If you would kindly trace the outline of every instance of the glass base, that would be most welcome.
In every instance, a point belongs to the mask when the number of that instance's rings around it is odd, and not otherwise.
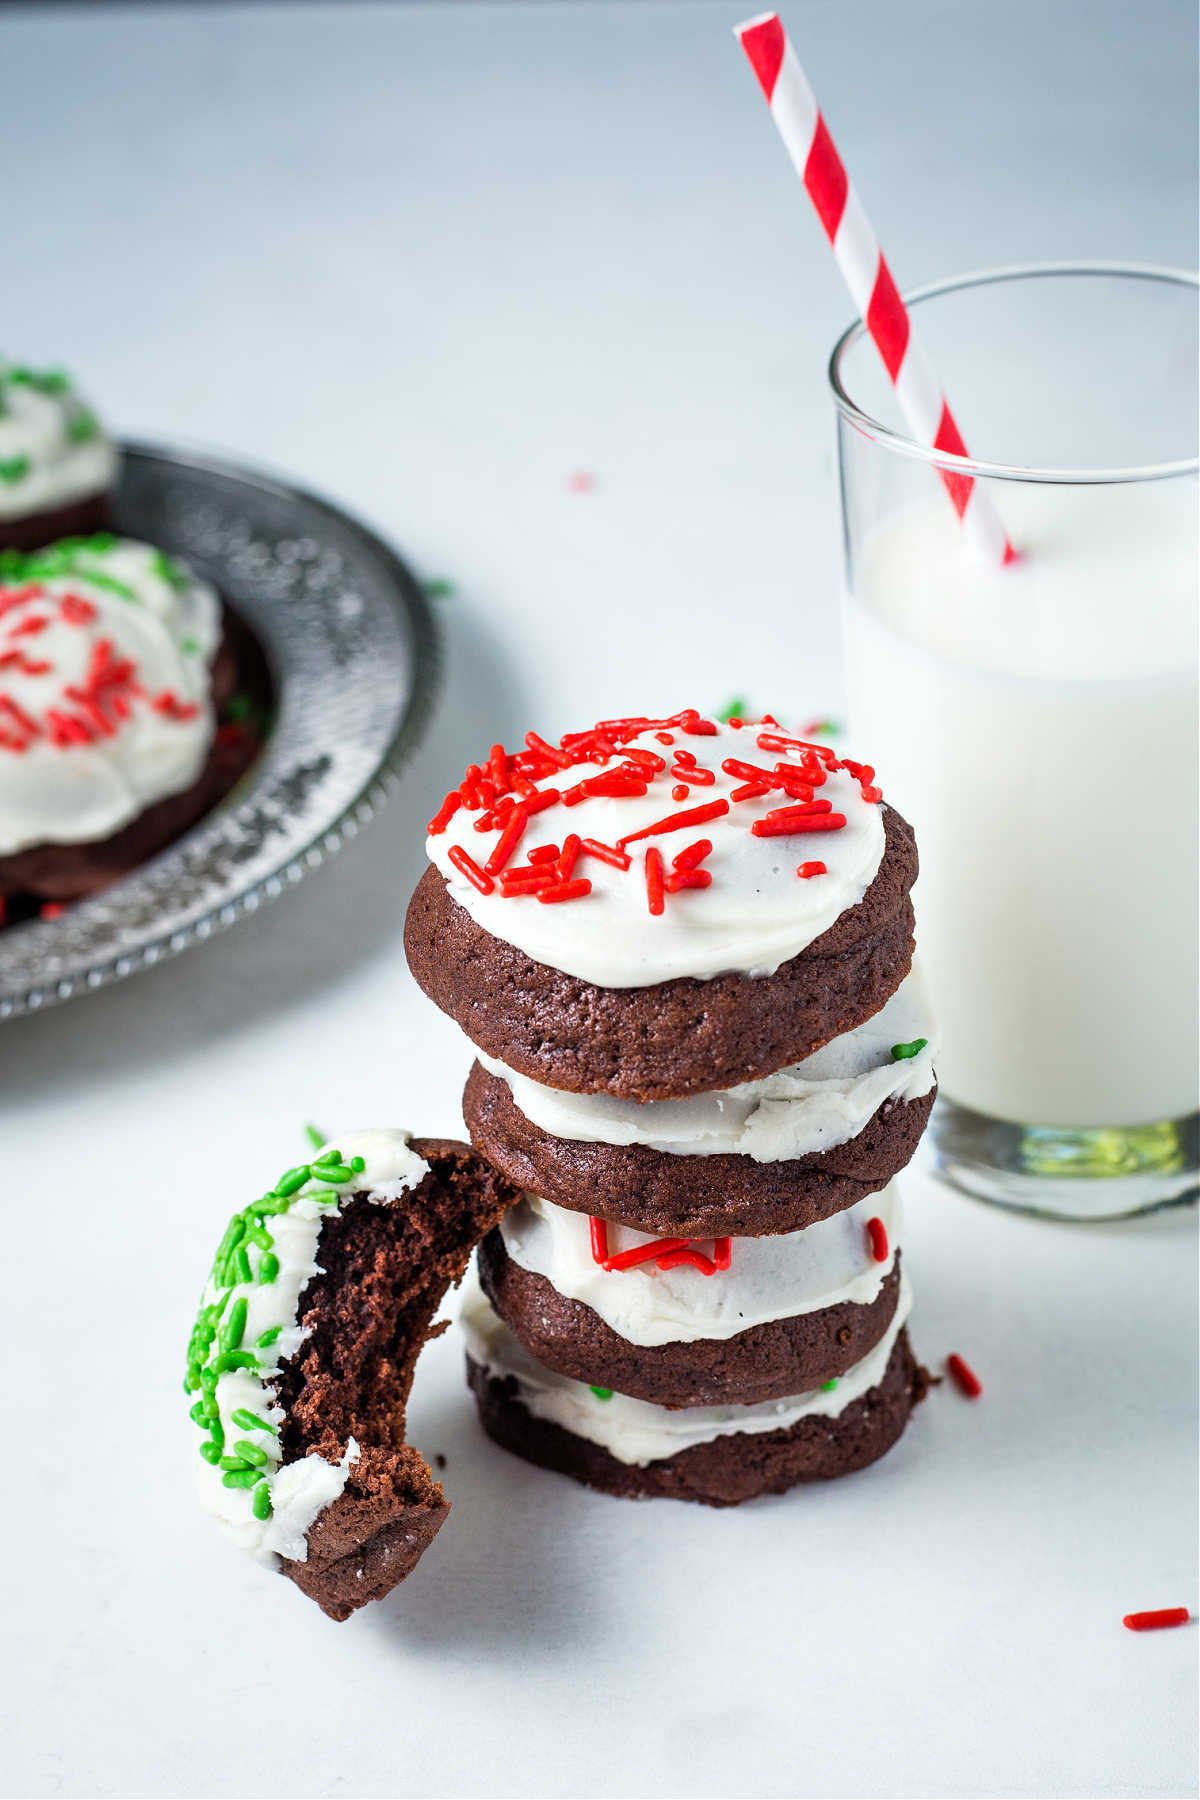
[[[976,1197],[1020,1211],[1071,1221],[1099,1221],[1125,1217],[1195,1199],[1200,1188],[1200,1116],[1131,1127],[1078,1129],[1018,1125],[986,1116],[940,1096],[933,1111],[930,1133],[940,1176],[953,1186]]]

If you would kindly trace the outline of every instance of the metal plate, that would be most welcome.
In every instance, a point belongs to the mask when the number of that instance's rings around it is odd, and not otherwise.
[[[264,751],[238,787],[199,824],[136,873],[54,919],[31,921],[0,931],[0,1019],[37,1011],[159,963],[216,934],[293,886],[366,826],[394,788],[428,722],[441,677],[438,633],[422,590],[396,555],[373,533],[334,506],[268,475],[185,449],[127,444],[115,510],[117,530],[177,552],[224,593],[254,629],[267,652],[276,689],[277,717]]]

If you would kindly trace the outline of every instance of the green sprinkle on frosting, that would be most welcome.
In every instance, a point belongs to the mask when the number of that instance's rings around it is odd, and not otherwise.
[[[0,481],[8,485],[13,485],[29,474],[32,465],[30,458],[26,455],[18,455],[7,459],[0,459]]]
[[[820,1391],[827,1392],[835,1390],[838,1385],[838,1378],[833,1378],[823,1384]]]
[[[598,1400],[603,1401],[609,1401],[613,1396],[614,1390],[598,1386],[592,1385],[591,1390]]]
[[[916,1057],[927,1045],[929,1040],[923,1037],[915,1039],[908,1043],[895,1044],[891,1048],[891,1055],[894,1060],[908,1060]]]

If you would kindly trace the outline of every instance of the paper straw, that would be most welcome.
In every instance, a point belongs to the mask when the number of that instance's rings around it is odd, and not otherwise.
[[[735,27],[735,32],[757,76],[785,146],[819,218],[856,307],[880,355],[909,428],[918,441],[940,451],[963,456],[969,454],[937,377],[917,338],[878,241],[830,135],[809,82],[776,14],[764,14]],[[990,496],[973,476],[947,468],[938,469],[973,550],[987,561],[1008,563],[1016,556]]]

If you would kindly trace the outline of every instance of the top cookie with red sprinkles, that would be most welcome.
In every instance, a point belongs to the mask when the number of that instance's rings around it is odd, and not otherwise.
[[[519,750],[496,745],[467,771],[430,820],[427,850],[432,863],[410,904],[404,942],[417,983],[487,1054],[549,1086],[642,1099],[675,1097],[735,1084],[781,1068],[873,1015],[902,982],[911,961],[915,849],[908,825],[884,803],[873,771],[766,718],[718,722],[688,708],[667,716],[612,718],[552,742],[531,730]]]
[[[717,722],[688,708],[667,716],[608,719],[552,743],[531,730],[519,751],[493,745],[485,761],[470,766],[429,823],[428,854],[447,880],[450,893],[485,929],[547,965],[603,987],[640,987],[683,976],[704,979],[725,971],[767,975],[806,948],[866,893],[883,860],[884,832],[874,771],[790,732],[775,719]]]

